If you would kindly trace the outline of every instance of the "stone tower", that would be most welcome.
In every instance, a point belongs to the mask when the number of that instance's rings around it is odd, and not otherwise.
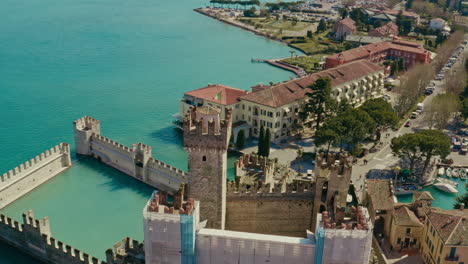
[[[78,154],[86,155],[90,155],[90,139],[93,133],[99,135],[101,131],[100,130],[100,121],[88,116],[85,116],[73,122],[74,127],[74,131],[76,150]]]
[[[152,147],[149,146],[142,143],[132,144],[132,151],[134,156],[135,170],[135,177],[140,180],[146,181],[145,169],[149,159],[152,157]]]
[[[204,107],[198,108],[194,107],[188,111],[184,119],[184,147],[188,154],[188,196],[200,201],[200,217],[201,221],[208,220],[207,227],[221,229],[225,229],[226,200],[227,162],[227,149],[231,134],[231,111],[226,111],[225,120],[220,120],[220,110],[209,107]]]
[[[328,211],[333,221],[339,226],[342,222],[344,217],[348,193],[351,182],[351,176],[352,168],[350,160],[352,158],[347,155],[342,153],[336,154],[330,154],[326,155],[322,153],[317,154],[315,170],[316,180],[316,188],[314,200],[313,217],[312,225],[314,230],[316,225],[317,214],[324,211]]]

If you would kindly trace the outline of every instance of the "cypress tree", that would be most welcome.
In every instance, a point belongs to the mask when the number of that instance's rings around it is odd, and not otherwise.
[[[241,149],[245,146],[246,142],[246,139],[244,130],[240,130],[237,135],[236,145],[237,149]]]
[[[269,128],[267,128],[264,141],[264,155],[265,157],[269,157],[270,151],[271,137],[271,133]]]
[[[261,126],[260,131],[258,143],[258,152],[257,154],[261,156],[264,156],[264,147],[265,133],[264,128],[265,127]]]

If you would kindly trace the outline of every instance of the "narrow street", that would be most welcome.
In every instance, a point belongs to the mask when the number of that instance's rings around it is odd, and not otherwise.
[[[432,95],[426,96],[422,103],[424,104],[423,111],[416,119],[407,119],[397,131],[389,131],[382,133],[382,146],[378,152],[368,154],[365,158],[367,162],[366,166],[363,162],[364,158],[359,160],[357,165],[353,166],[352,180],[356,188],[356,195],[361,202],[364,198],[364,194],[366,174],[372,169],[384,169],[389,168],[396,164],[399,159],[393,155],[390,146],[391,139],[408,133],[412,133],[419,130],[428,129],[427,123],[424,119],[425,112],[429,107],[433,99],[437,94],[444,93],[445,83],[444,79],[438,81],[433,80],[435,83],[435,89]],[[455,64],[452,68],[456,68],[463,62],[463,53],[457,60]],[[411,123],[410,127],[404,127],[407,120]],[[387,138],[387,133],[391,134]],[[464,54],[466,54],[465,50]]]

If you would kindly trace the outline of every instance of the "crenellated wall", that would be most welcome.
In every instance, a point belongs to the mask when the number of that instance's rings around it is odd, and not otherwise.
[[[42,153],[0,176],[0,209],[8,205],[14,201],[68,168],[71,167],[70,150],[69,144],[65,143],[60,143],[60,144]]]
[[[100,126],[100,121],[88,116],[79,119],[74,122],[75,140],[77,153],[85,155],[90,155],[105,163],[121,171],[160,190],[173,193],[179,190],[181,185],[187,182],[187,176],[185,172],[181,170],[157,160],[152,157],[152,147],[141,143],[133,144],[131,148],[101,135]]]
[[[58,240],[51,236],[48,217],[40,220],[34,219],[33,211],[23,214],[23,225],[2,214],[0,216],[0,239],[11,245],[20,249],[38,259],[46,263],[61,264],[106,264],[94,257],[93,257]]]
[[[266,183],[274,184],[274,178],[276,163],[273,159],[253,154],[243,154],[239,159],[235,161],[235,166],[234,164],[236,180],[238,181],[242,179],[242,177],[249,176],[253,176],[256,180],[260,180]]]
[[[237,187],[235,183],[231,181],[227,188],[227,204],[226,227],[227,230],[287,236],[305,237],[307,230],[312,230],[312,214],[314,203],[314,196],[315,188],[314,183],[302,184],[295,183],[291,184],[276,184],[272,187],[269,183],[262,186],[257,185],[248,189],[242,185]]]

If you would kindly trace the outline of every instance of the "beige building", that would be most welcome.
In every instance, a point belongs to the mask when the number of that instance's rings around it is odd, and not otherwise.
[[[397,249],[404,248],[415,249],[419,248],[423,231],[423,224],[409,207],[405,205],[401,205],[396,207],[393,213],[390,235],[390,242],[393,248]]]
[[[428,212],[424,226],[423,240],[421,246],[421,254],[426,264],[453,264],[468,263],[468,209],[450,210],[442,210],[434,208]]]
[[[243,128],[248,136],[257,137],[261,126],[271,129],[272,141],[278,141],[291,135],[295,129],[294,125],[300,123],[299,113],[304,103],[307,99],[306,95],[312,91],[309,87],[314,84],[316,80],[322,77],[330,77],[332,84],[332,94],[338,102],[345,100],[354,105],[358,106],[367,100],[380,96],[383,89],[384,79],[384,68],[365,60],[359,60],[337,67],[296,79],[269,86],[261,85],[253,87],[253,91],[249,92],[221,85],[213,85],[185,93],[181,101],[180,116],[184,115],[189,107],[193,105],[199,106],[206,105],[221,109],[221,116],[227,108],[232,109],[233,136],[236,140],[238,131]],[[220,94],[222,100],[217,100]]]

